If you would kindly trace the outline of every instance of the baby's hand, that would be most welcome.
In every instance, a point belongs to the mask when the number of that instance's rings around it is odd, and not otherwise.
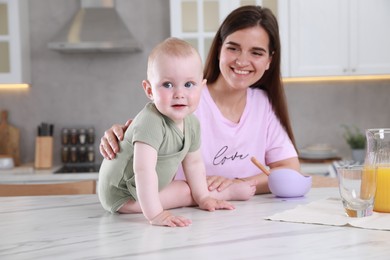
[[[172,215],[169,211],[162,211],[161,213],[156,216],[151,220],[150,219],[150,224],[155,225],[161,226],[178,227],[183,227],[188,226],[192,223],[191,220],[181,216],[176,216]]]
[[[230,203],[226,201],[222,200],[218,200],[211,197],[207,197],[206,199],[202,200],[199,204],[200,209],[202,209],[210,211],[214,211],[220,209],[226,209],[231,210],[236,208]]]

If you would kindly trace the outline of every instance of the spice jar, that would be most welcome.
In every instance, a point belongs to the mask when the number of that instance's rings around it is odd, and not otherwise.
[[[70,149],[70,161],[73,163],[78,161],[78,157],[77,148],[76,146],[72,146]]]
[[[85,144],[86,142],[87,136],[86,129],[82,129],[84,128],[80,129],[79,130],[78,139],[80,144]]]
[[[85,146],[80,146],[79,149],[78,158],[79,162],[86,162],[87,158],[87,151]]]
[[[77,145],[78,140],[77,129],[73,128],[70,131],[70,138],[71,144],[75,145],[76,143]]]
[[[69,136],[69,129],[65,128],[63,128],[62,131],[61,135],[62,143],[62,144],[66,145],[70,143]]]
[[[94,148],[93,146],[89,146],[88,149],[87,158],[88,162],[94,162],[95,159]]]
[[[62,146],[62,162],[64,163],[68,163],[69,161],[69,148],[68,146],[64,146],[63,148]]]
[[[89,144],[93,144],[94,142],[95,137],[95,133],[94,128],[92,128],[92,127],[88,129],[87,140],[87,141]]]

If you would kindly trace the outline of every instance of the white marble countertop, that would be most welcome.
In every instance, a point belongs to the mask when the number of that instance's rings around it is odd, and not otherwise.
[[[130,215],[111,214],[103,210],[96,195],[51,196],[43,197],[0,197],[0,259],[178,259],[328,259],[388,259],[390,254],[390,232],[370,230],[351,227],[342,227],[270,221],[263,218],[278,212],[294,208],[298,205],[323,198],[338,196],[338,188],[313,188],[304,198],[284,199],[276,198],[271,194],[256,196],[247,202],[235,202],[236,209],[232,211],[205,212],[195,208],[186,208],[174,209],[175,213],[191,218],[193,222],[191,226],[184,228],[173,228],[153,226],[149,225],[142,214]]]
[[[62,165],[57,166],[47,169],[35,169],[33,164],[26,164],[21,166],[10,169],[4,170],[0,170],[0,183],[42,183],[65,182],[71,181],[92,180],[98,180],[98,172],[88,173],[68,173],[54,174],[55,171],[62,167]]]

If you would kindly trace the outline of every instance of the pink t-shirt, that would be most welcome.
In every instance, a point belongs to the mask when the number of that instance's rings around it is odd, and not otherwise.
[[[194,112],[200,121],[201,129],[201,149],[206,169],[206,174],[209,176],[214,175],[223,176],[227,178],[243,178],[259,174],[260,170],[251,163],[250,159],[253,155],[262,163],[266,165],[270,163],[298,156],[292,143],[283,127],[281,125],[273,110],[266,93],[262,90],[249,88],[247,92],[247,103],[239,123],[234,123],[228,120],[223,116],[211,97],[207,88],[204,87],[198,109]],[[176,179],[184,179],[183,170],[179,169]]]

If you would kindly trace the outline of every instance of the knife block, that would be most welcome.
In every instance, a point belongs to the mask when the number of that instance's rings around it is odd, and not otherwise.
[[[53,137],[51,136],[43,136],[45,137],[39,136],[41,137],[36,137],[35,156],[35,162],[34,164],[35,168],[39,169],[46,168],[51,168],[53,163]]]

